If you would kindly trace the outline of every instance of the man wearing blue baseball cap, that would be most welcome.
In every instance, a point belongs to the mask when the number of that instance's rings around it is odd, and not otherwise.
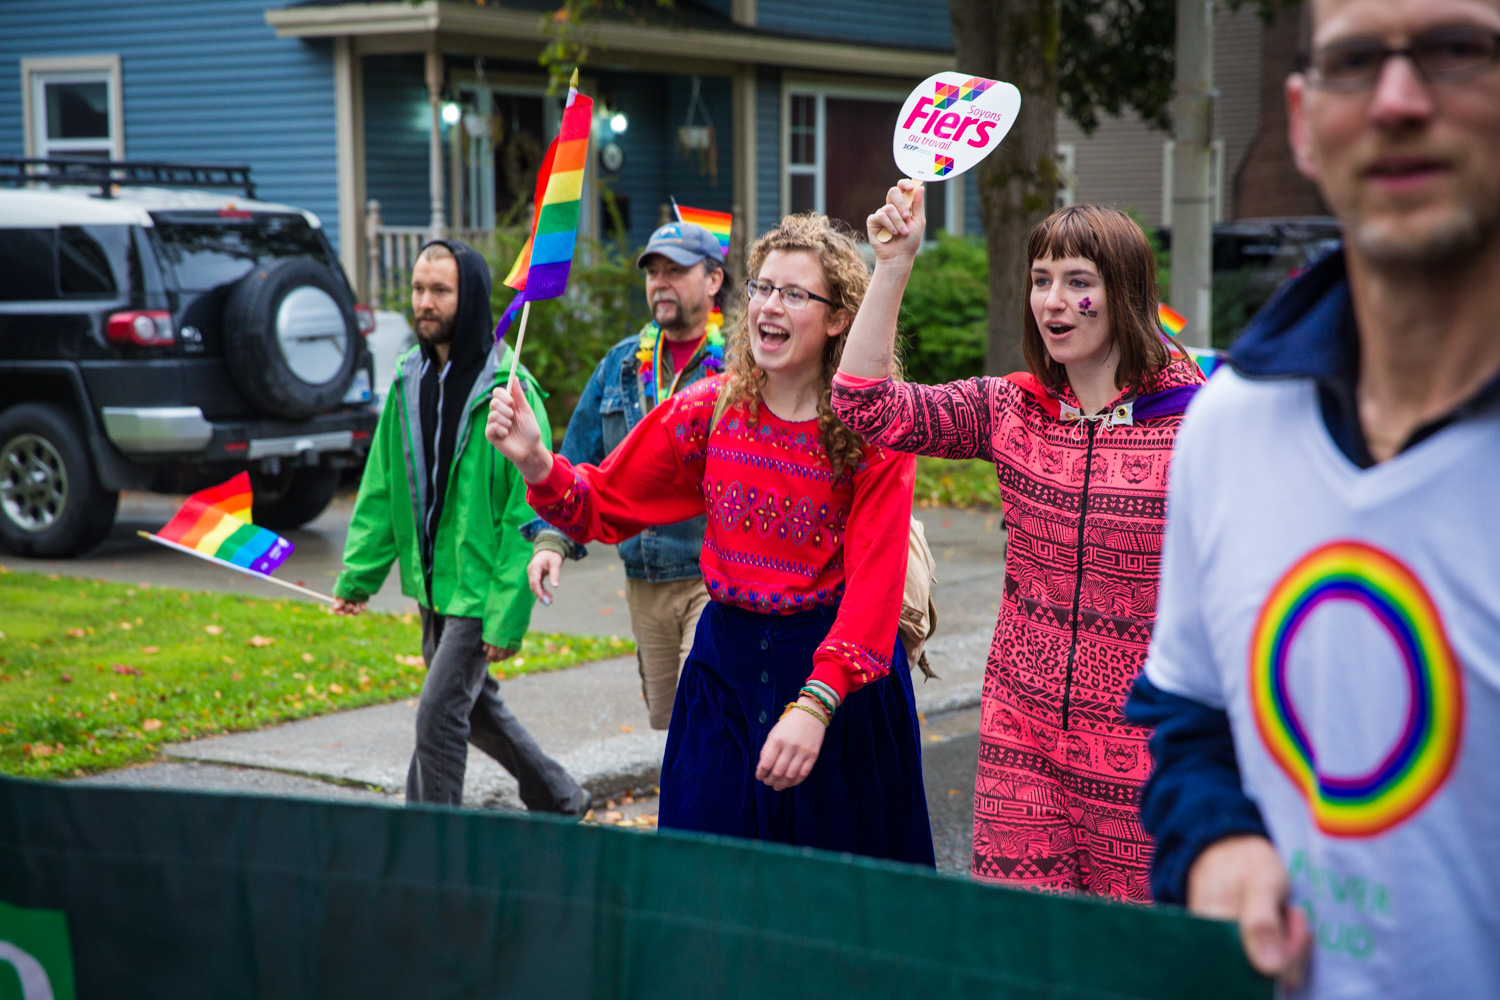
[[[560,453],[574,463],[600,464],[653,406],[723,367],[722,299],[724,278],[722,249],[714,235],[698,225],[676,222],[657,228],[639,258],[653,321],[613,346],[593,371],[569,423]],[[668,728],[681,663],[691,648],[698,618],[709,599],[698,563],[706,522],[702,515],[670,526],[649,528],[618,546],[627,573],[627,593],[644,695],[653,729]],[[545,605],[552,602],[551,588],[559,586],[563,558],[582,559],[587,550],[539,518],[522,528],[535,547],[528,573],[531,590]]]

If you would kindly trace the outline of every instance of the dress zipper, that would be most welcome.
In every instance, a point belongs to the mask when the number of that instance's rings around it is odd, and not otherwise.
[[[1062,715],[1062,730],[1068,731],[1071,696],[1071,686],[1078,641],[1079,617],[1083,571],[1085,521],[1087,512],[1094,443],[1098,422],[1090,420],[1088,426],[1085,469],[1079,516],[1076,551],[1077,563],[1072,613],[1070,645],[1065,676]]]

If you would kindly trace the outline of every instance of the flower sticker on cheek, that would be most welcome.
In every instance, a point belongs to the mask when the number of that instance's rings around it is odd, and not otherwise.
[[[1092,318],[1096,318],[1098,314],[1097,310],[1091,310],[1090,307],[1092,303],[1090,298],[1086,296],[1079,301],[1079,310],[1082,315]]]

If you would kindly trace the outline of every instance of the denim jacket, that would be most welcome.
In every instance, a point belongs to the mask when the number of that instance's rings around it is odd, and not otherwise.
[[[572,463],[600,464],[642,419],[646,411],[636,355],[640,341],[637,333],[614,344],[593,372],[570,419],[560,453]],[[699,560],[707,520],[703,515],[665,526],[647,528],[618,546],[629,578],[658,582],[692,578],[700,575]],[[521,528],[526,538],[535,542],[540,535],[550,547],[564,552],[568,558],[581,559],[588,553],[585,547],[569,539],[539,517]],[[699,353],[676,385],[679,391],[711,374]]]

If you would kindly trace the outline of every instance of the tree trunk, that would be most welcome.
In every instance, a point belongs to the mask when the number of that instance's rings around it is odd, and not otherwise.
[[[1058,18],[1056,0],[949,0],[959,72],[1009,82],[1019,89],[1023,98],[1018,120],[999,147],[969,174],[978,193],[988,253],[990,294],[985,373],[997,375],[1025,369],[1020,336],[1023,311],[1029,307],[1026,243],[1032,228],[1052,211],[1057,180],[1056,149]]]

